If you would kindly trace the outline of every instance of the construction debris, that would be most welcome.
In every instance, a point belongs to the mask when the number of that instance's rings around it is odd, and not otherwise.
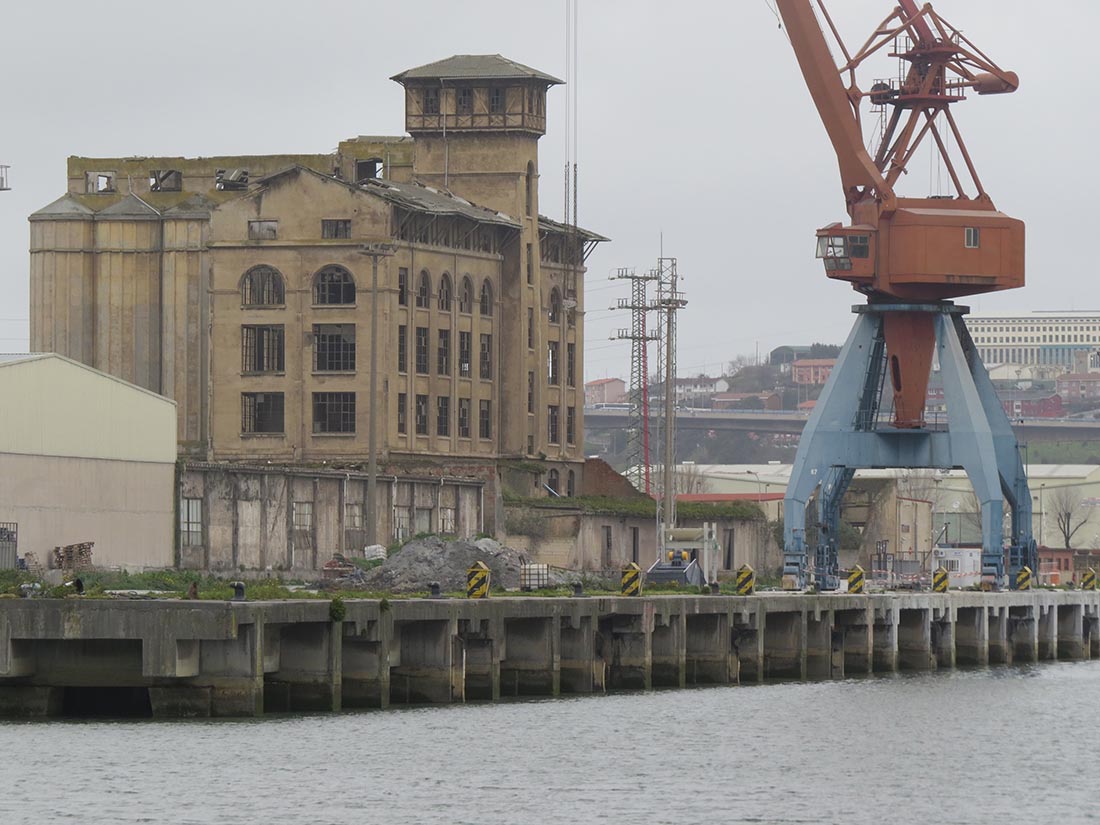
[[[378,567],[354,576],[354,585],[365,589],[398,592],[427,591],[431,582],[438,582],[443,592],[461,591],[465,589],[467,569],[476,561],[482,561],[490,568],[492,585],[512,589],[519,589],[521,567],[531,561],[525,552],[503,546],[494,540],[485,538],[474,541],[447,541],[434,536],[409,541]]]

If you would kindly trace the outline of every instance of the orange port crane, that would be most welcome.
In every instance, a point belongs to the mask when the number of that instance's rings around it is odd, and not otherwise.
[[[930,303],[963,296],[1020,287],[1024,284],[1024,223],[997,210],[982,184],[950,108],[971,92],[981,95],[1010,93],[1018,87],[1017,74],[1000,68],[959,31],[926,5],[918,9],[915,0],[903,0],[855,53],[846,48],[822,0],[776,0],[810,93],[838,158],[841,181],[850,223],[829,225],[817,231],[817,251],[829,278],[848,281],[871,301]],[[892,312],[883,320],[897,428],[921,428],[935,339],[931,314]],[[894,188],[909,168],[919,147],[933,140],[954,188],[954,196],[899,197]],[[896,79],[859,80],[861,66],[884,50],[901,61],[902,70]],[[874,155],[864,145],[862,112],[871,107],[885,118]],[[814,9],[815,5],[840,57],[834,57]],[[953,142],[964,168],[954,162],[948,146]]]

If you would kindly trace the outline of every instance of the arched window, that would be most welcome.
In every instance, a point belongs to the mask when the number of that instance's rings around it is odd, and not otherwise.
[[[355,303],[355,284],[351,273],[346,269],[337,265],[329,265],[319,270],[314,279],[313,302],[317,305],[346,305]]]
[[[559,323],[561,319],[562,301],[560,292],[556,286],[551,290],[550,299],[550,304],[548,314],[549,321],[552,323]]]
[[[464,276],[459,296],[459,311],[463,313],[472,313],[473,303],[473,289],[471,280],[469,276]]]
[[[415,303],[417,308],[428,308],[430,304],[431,288],[430,276],[427,270],[422,270],[418,282]]]
[[[242,305],[248,307],[281,306],[285,305],[285,290],[283,277],[275,268],[265,265],[258,265],[248,270],[242,278],[241,286]]]
[[[493,300],[492,285],[487,278],[483,283],[480,294],[480,313],[482,316],[491,317],[493,313]]]
[[[438,297],[438,307],[440,311],[450,312],[452,307],[452,289],[450,276],[446,273],[442,274]]]
[[[566,495],[570,497],[575,496],[575,470],[568,470],[567,480]]]
[[[559,492],[560,477],[558,469],[551,469],[548,474],[548,480],[547,485],[551,491],[555,494]]]

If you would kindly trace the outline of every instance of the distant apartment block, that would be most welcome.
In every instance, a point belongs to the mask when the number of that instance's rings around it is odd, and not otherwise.
[[[836,359],[800,359],[791,363],[791,375],[793,383],[797,385],[806,385],[817,386],[824,385],[836,363]]]
[[[584,387],[586,406],[593,406],[597,404],[622,403],[626,402],[626,384],[621,378],[605,378],[587,382]]]

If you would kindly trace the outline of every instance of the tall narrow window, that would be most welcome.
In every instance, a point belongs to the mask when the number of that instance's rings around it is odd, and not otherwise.
[[[550,299],[550,304],[548,312],[548,319],[550,323],[559,323],[561,319],[561,315],[562,303],[560,291],[555,287],[551,290]]]
[[[573,406],[568,406],[566,412],[566,442],[569,444],[575,444],[576,422],[576,408]]]
[[[399,434],[403,434],[407,433],[407,395],[404,393],[399,393],[397,399],[397,430]]]
[[[535,332],[534,321],[534,307],[528,307],[527,314],[527,345],[529,349],[534,349]]]
[[[398,304],[402,306],[407,306],[408,302],[408,269],[404,267],[400,267],[398,271]]]
[[[485,280],[482,285],[479,304],[480,314],[485,317],[491,317],[493,313],[493,291],[490,281]]]
[[[488,400],[479,400],[479,436],[483,439],[489,439],[492,437],[491,414],[491,402]]]
[[[318,372],[347,371],[354,371],[356,367],[356,329],[354,324],[313,324],[314,352],[313,370]]]
[[[489,109],[490,113],[497,114],[505,112],[505,91],[503,88],[495,87],[490,89],[489,98]]]
[[[555,468],[549,471],[548,476],[547,485],[553,493],[558,494],[560,485],[560,472]]]
[[[560,382],[559,377],[559,341],[550,341],[547,345],[547,374],[548,384],[557,386]]]
[[[428,434],[428,395],[418,394],[415,397],[415,430],[417,434],[424,435]]]
[[[242,393],[242,423],[241,432],[247,434],[278,434],[284,432],[284,393],[264,392],[262,393]]]
[[[428,374],[429,370],[429,358],[428,354],[429,342],[429,329],[425,327],[417,327],[415,333],[416,337],[415,346],[416,372],[419,374]]]
[[[245,325],[241,327],[242,337],[242,373],[259,373],[282,372],[285,368],[284,329],[282,325]]]
[[[448,329],[442,329],[438,331],[438,347],[437,370],[438,374],[450,376],[450,359],[451,331]]]
[[[458,398],[457,421],[458,436],[461,438],[469,438],[471,432],[470,428],[471,422],[470,418],[471,410],[471,400],[468,398]]]
[[[398,347],[397,351],[398,371],[403,373],[407,371],[407,326],[402,325],[397,327],[398,335]]]
[[[550,405],[547,409],[548,414],[547,419],[547,439],[549,443],[554,444],[559,443],[559,408],[555,405]]]
[[[492,354],[492,336],[488,334],[480,334],[480,378],[485,379],[492,379],[493,375]]]
[[[528,413],[535,413],[535,374],[532,370],[528,372],[527,403],[527,409]]]
[[[420,273],[416,295],[416,307],[421,308],[428,308],[430,304],[431,289],[430,280],[430,276],[426,269]]]
[[[203,545],[202,534],[202,498],[180,497],[180,544],[184,547],[199,546]]]
[[[566,382],[568,387],[574,387],[576,379],[576,343],[569,342],[567,345]]]
[[[450,400],[449,396],[441,396],[437,396],[437,435],[442,436],[450,436]]]
[[[533,284],[534,278],[534,268],[533,245],[529,243],[526,246],[526,279],[528,284]]]
[[[473,287],[472,282],[469,276],[465,276],[462,281],[459,296],[459,312],[468,314],[472,313],[473,305]]]
[[[423,101],[422,108],[424,114],[435,115],[439,115],[440,107],[439,88],[429,87],[423,90]]]
[[[470,377],[472,373],[472,333],[465,331],[459,331],[459,358],[458,371],[460,377]]]
[[[334,433],[349,434],[356,432],[356,397],[354,392],[323,392],[313,394],[313,433],[318,434]]]
[[[457,90],[456,101],[456,108],[457,114],[464,115],[472,114],[473,110],[473,90],[468,87],[462,87]]]
[[[569,498],[575,496],[575,470],[569,470],[567,476],[567,483],[566,494]],[[637,538],[638,527],[633,528],[635,539]]]
[[[450,276],[446,273],[442,274],[438,296],[438,310],[445,312],[450,312],[452,307],[452,288]]]

